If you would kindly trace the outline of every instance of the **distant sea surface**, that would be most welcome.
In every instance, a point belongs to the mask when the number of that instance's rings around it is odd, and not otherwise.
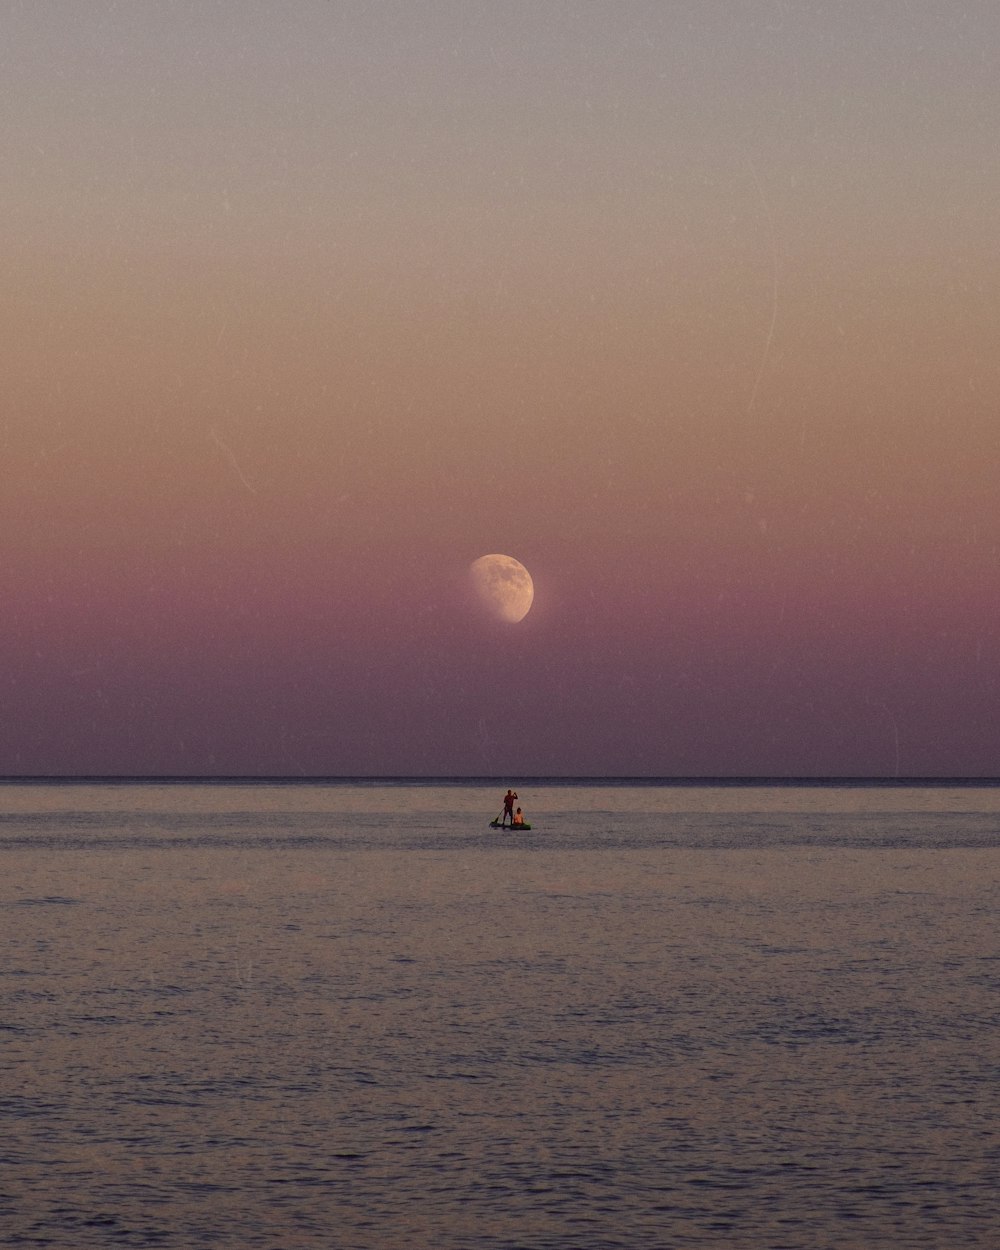
[[[515,783],[531,832],[492,831],[504,787],[481,784],[0,784],[0,1243],[6,1246],[384,1250],[582,1250],[692,1247],[788,1250],[996,1248],[1000,1243],[1000,787],[572,784]]]

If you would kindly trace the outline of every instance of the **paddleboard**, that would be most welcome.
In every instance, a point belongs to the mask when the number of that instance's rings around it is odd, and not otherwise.
[[[532,827],[530,823],[526,822],[520,825],[502,825],[500,821],[495,820],[490,823],[490,827],[495,829],[504,828],[515,830],[530,830]]]

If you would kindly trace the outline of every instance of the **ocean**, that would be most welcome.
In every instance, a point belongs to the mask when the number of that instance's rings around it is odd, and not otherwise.
[[[583,1250],[694,1247],[796,1250],[1000,1246],[1000,889],[1000,787],[971,785],[688,785],[504,782],[498,783],[202,784],[0,784],[0,1161],[0,1243],[5,1246],[385,1250]],[[533,830],[504,834],[487,827],[513,783]]]

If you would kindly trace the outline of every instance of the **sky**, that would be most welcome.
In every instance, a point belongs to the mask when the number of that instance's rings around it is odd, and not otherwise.
[[[310,775],[589,776],[1000,776],[1000,245],[997,241],[1000,8],[993,0],[382,0],[0,0],[2,287],[0,338],[0,773],[8,775]],[[516,557],[534,580],[533,608],[519,623],[491,619],[469,595],[468,565],[488,552]]]

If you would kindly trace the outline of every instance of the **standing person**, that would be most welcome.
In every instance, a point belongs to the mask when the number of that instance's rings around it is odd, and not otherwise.
[[[514,802],[519,796],[509,788],[503,800],[504,806],[501,827],[505,827],[509,815],[511,823],[513,826],[514,810]]]

